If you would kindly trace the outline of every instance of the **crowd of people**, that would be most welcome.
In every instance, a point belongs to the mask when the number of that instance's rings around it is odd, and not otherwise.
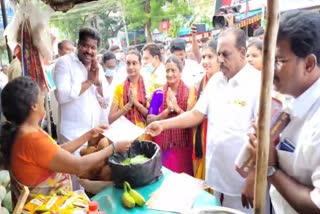
[[[248,38],[243,30],[231,27],[222,31],[217,38],[206,42],[200,48],[196,42],[192,43],[192,54],[188,54],[185,40],[178,38],[171,41],[168,54],[156,43],[146,44],[140,52],[134,49],[123,52],[119,46],[112,46],[107,50],[98,51],[100,40],[99,32],[92,28],[81,28],[76,49],[70,40],[62,40],[58,45],[59,58],[55,61],[51,71],[56,87],[55,91],[50,94],[50,104],[53,120],[57,128],[57,144],[38,124],[45,116],[43,93],[34,81],[27,77],[19,77],[8,82],[1,92],[2,111],[7,121],[1,127],[1,151],[6,166],[10,169],[13,180],[13,192],[18,196],[21,185],[29,186],[34,193],[44,193],[58,186],[65,185],[71,189],[69,174],[78,176],[110,156],[115,152],[126,152],[132,142],[115,142],[96,154],[80,157],[79,151],[91,137],[103,132],[107,126],[123,116],[147,132],[139,140],[151,140],[160,145],[163,165],[176,173],[186,173],[197,178],[205,180],[222,206],[233,208],[248,213],[253,213],[254,168],[245,179],[235,169],[235,160],[243,146],[249,144],[254,156],[257,143],[256,133],[251,133],[254,121],[258,120],[258,112],[261,83],[263,38],[260,28],[253,38]],[[290,145],[294,151],[289,151],[278,146],[272,145],[269,159],[268,180],[271,185],[270,192],[272,204],[276,213],[320,213],[320,146],[319,142],[320,68],[320,14],[298,10],[282,13],[278,35],[275,64],[274,95],[281,100],[291,116],[291,121],[279,138],[279,145]],[[81,188],[76,179],[72,179],[74,189]],[[193,41],[196,41],[196,29],[192,28]]]

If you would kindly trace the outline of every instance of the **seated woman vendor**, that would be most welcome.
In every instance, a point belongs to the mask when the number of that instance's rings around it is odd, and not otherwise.
[[[28,77],[20,77],[8,83],[2,92],[1,98],[3,113],[7,120],[1,127],[0,146],[2,154],[6,166],[10,170],[12,181],[13,203],[19,196],[19,190],[23,184],[29,187],[31,194],[48,194],[62,187],[67,190],[71,190],[70,178],[69,174],[80,176],[88,171],[95,166],[104,161],[115,152],[125,152],[130,148],[131,142],[121,142],[110,145],[98,152],[81,157],[74,156],[72,153],[82,146],[86,141],[102,132],[108,127],[102,126],[94,128],[75,140],[60,146],[46,133],[39,127],[39,122],[45,115],[43,94],[35,81]]]

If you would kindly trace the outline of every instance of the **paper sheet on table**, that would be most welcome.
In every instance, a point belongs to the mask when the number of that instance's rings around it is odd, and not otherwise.
[[[206,186],[205,187],[205,182],[195,178],[183,173],[179,174],[175,173],[174,174],[167,176],[159,189],[151,195],[150,199],[146,202],[149,209],[159,210],[163,211],[176,212],[180,213],[186,210],[191,208],[196,198]]]
[[[103,134],[106,137],[113,142],[128,141],[133,141],[137,139],[139,137],[144,134],[144,129],[141,128],[137,126],[123,116],[121,116],[121,117],[112,123],[109,127]]]

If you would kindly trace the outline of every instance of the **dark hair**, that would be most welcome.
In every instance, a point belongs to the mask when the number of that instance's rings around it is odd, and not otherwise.
[[[210,48],[213,53],[217,53],[217,41],[215,40],[210,40],[207,44],[207,48]]]
[[[258,50],[262,51],[263,47],[263,41],[261,39],[257,38],[250,38],[248,41],[247,49],[252,46],[255,46]]]
[[[264,30],[263,27],[260,27],[256,29],[253,34],[253,37],[256,37],[264,34]]]
[[[241,29],[233,27],[231,27],[220,33],[218,38],[219,38],[223,37],[231,33],[232,34],[236,37],[236,46],[238,49],[243,48],[247,49],[246,48],[246,36],[245,32]]]
[[[63,49],[64,45],[69,43],[69,44],[73,45],[73,42],[69,40],[62,40],[62,41],[58,43],[58,49],[61,50]]]
[[[87,40],[87,38],[91,38],[92,39],[97,40],[97,46],[99,46],[100,42],[100,36],[97,30],[93,28],[89,27],[84,27],[86,28],[81,28],[79,32],[79,43],[81,43]]]
[[[160,46],[154,43],[148,43],[150,44],[146,44],[143,48],[142,51],[149,51],[149,52],[152,57],[157,56],[158,56],[160,61],[162,60],[161,51],[160,47],[158,47]]]
[[[111,51],[112,52],[116,50],[120,50],[120,47],[117,45],[112,45],[111,47],[110,45],[109,51]]]
[[[166,47],[161,43],[157,43],[158,47],[159,45],[160,50],[164,49]]]
[[[37,84],[32,78],[28,77],[20,77],[13,80],[7,84],[4,88],[1,93],[1,102],[3,114],[8,121],[1,125],[0,142],[0,148],[4,161],[6,167],[9,167],[10,163],[11,149],[14,143],[16,135],[21,124],[26,121],[30,114],[32,105],[38,103],[38,97],[40,89]]]
[[[109,60],[114,59],[116,59],[116,57],[114,53],[110,51],[106,51],[103,56],[103,63],[104,63]]]
[[[278,42],[282,40],[288,40],[290,44],[292,50],[295,55],[301,58],[303,58],[313,53],[316,57],[318,66],[320,66],[320,14],[313,12],[298,10],[294,10],[292,11],[284,12],[281,16],[279,27],[278,36]]]
[[[186,45],[186,41],[182,39],[178,38],[174,39],[170,44],[170,52],[173,53],[176,51],[185,51]]]
[[[131,46],[130,46],[127,51],[127,52],[130,51],[135,50],[133,51],[138,51],[137,47]]]
[[[125,54],[128,55],[132,55],[130,54],[138,56],[138,59],[141,65],[141,54],[136,50],[130,50]]]
[[[170,55],[172,56],[168,56],[170,57],[167,59],[165,64],[169,63],[171,62],[176,64],[180,72],[184,71],[183,70],[183,65],[180,59],[174,55]]]

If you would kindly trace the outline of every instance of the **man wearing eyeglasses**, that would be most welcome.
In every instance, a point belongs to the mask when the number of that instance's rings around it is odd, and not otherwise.
[[[277,146],[271,144],[268,172],[267,174],[269,183],[271,184],[270,193],[271,198],[276,214],[320,213],[320,29],[320,14],[316,13],[296,10],[284,13],[281,18],[277,43],[274,82],[275,89],[281,93],[290,95],[294,97],[292,108],[290,110],[290,122],[280,135],[280,140]],[[256,147],[257,139],[255,135],[251,135],[250,139],[252,147]],[[255,155],[255,149],[253,151]]]

